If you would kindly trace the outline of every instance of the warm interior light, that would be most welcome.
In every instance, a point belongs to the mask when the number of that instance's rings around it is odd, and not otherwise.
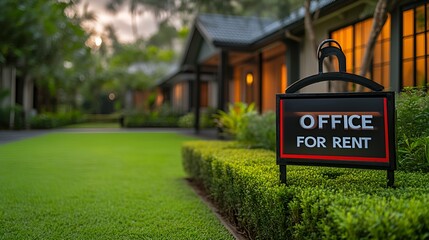
[[[109,100],[114,101],[116,98],[116,96],[113,92],[108,95]]]
[[[247,73],[246,76],[246,81],[247,85],[249,85],[253,84],[254,78],[252,73]]]

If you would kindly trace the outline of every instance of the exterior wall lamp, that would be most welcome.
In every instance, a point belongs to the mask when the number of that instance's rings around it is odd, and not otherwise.
[[[251,85],[252,85],[254,81],[254,77],[252,73],[251,74],[250,72],[246,74],[246,84],[250,86]]]

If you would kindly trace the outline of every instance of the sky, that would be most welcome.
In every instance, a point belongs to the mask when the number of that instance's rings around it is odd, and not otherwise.
[[[82,0],[79,4],[79,12],[81,12],[83,8],[84,4],[88,3],[88,10],[94,12],[97,18],[97,20],[92,27],[94,27],[98,33],[102,33],[105,26],[111,24],[113,25],[116,30],[117,35],[120,41],[125,43],[127,42],[131,42],[135,40],[132,33],[131,24],[131,17],[128,10],[128,5],[124,4],[116,14],[109,12],[105,7],[110,0]],[[138,24],[138,32],[139,36],[145,37],[149,37],[157,31],[157,26],[155,18],[152,14],[148,13],[144,13],[137,18]]]

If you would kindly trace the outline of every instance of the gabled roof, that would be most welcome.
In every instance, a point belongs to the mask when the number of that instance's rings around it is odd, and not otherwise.
[[[212,47],[211,55],[220,49],[228,49],[246,51],[253,51],[274,41],[285,38],[285,30],[292,31],[303,31],[305,11],[303,6],[283,19],[277,20],[256,17],[234,16],[230,16],[215,14],[201,14],[196,18],[181,60],[179,69],[189,64],[195,64],[198,60],[198,55],[204,42]],[[331,13],[355,1],[356,0],[319,0],[317,1],[312,1],[310,7],[310,12],[320,11],[322,15]]]
[[[301,7],[283,19],[277,20],[265,18],[240,16],[230,16],[215,14],[202,14],[197,17],[195,22],[195,26],[205,40],[210,42],[216,47],[238,47],[249,46],[266,37],[278,31],[292,27],[295,24],[303,21],[305,13],[304,7]],[[331,7],[336,7],[351,1],[327,0],[320,0],[318,1],[312,1],[310,7],[310,11],[313,12]]]
[[[294,30],[297,28],[303,28],[303,24],[305,12],[304,6],[296,10],[283,19],[277,20],[265,18],[238,16],[230,16],[215,14],[200,14],[196,19],[188,40],[181,65],[192,62],[195,62],[202,43],[205,42],[218,49],[232,49],[250,51],[254,50],[272,39],[284,38],[284,30]],[[311,12],[319,11],[331,12],[353,1],[354,0],[320,0],[316,1],[312,1],[310,7]]]
[[[277,21],[272,19],[253,17],[233,16],[229,16],[214,14],[202,14],[197,17],[195,25],[201,33],[203,37],[217,47],[228,46],[230,47],[235,46],[241,46],[251,44],[256,39],[260,38],[266,34],[265,28]]]

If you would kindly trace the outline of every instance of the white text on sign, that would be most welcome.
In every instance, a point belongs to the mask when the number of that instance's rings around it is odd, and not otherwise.
[[[299,122],[300,126],[304,129],[310,130],[313,129],[336,129],[341,128],[345,130],[374,130],[374,127],[372,123],[373,115],[364,114],[362,115],[355,114],[351,115],[330,114],[322,114],[314,116],[310,114],[306,114],[300,117]],[[351,149],[368,149],[369,143],[372,139],[371,137],[366,137],[334,136],[331,140],[332,148]],[[297,136],[296,141],[296,146],[299,148],[304,146],[308,148],[327,148],[327,140],[325,137],[317,136]]]

